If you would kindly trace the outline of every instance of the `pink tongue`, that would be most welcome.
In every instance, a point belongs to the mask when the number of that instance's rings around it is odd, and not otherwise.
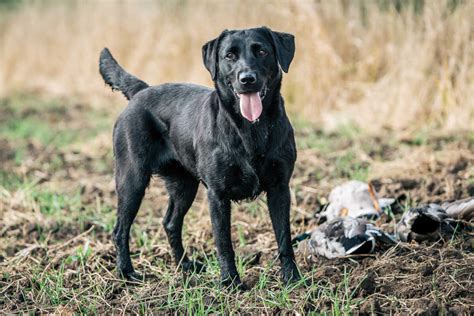
[[[260,97],[258,92],[250,93],[240,94],[240,109],[241,113],[248,121],[253,122],[259,118],[262,112],[262,105]]]

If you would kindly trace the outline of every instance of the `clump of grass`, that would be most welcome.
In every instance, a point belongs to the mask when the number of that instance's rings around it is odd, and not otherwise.
[[[92,140],[99,135],[111,130],[113,124],[109,113],[105,110],[100,110],[76,103],[56,98],[41,98],[28,94],[17,94],[8,98],[0,99],[0,141],[7,144],[6,148],[2,148],[16,165],[31,164],[33,159],[43,161],[42,170],[58,171],[64,168],[64,153],[68,147],[78,146]],[[104,154],[110,158],[109,163],[101,159],[92,161],[93,168],[100,172],[110,171],[110,163],[113,154],[109,151]]]
[[[368,165],[366,162],[360,161],[358,157],[352,151],[348,151],[335,159],[335,163],[336,169],[340,177],[355,180],[363,181],[367,181],[368,175]]]
[[[78,132],[71,130],[58,130],[58,128],[52,127],[50,123],[44,121],[36,118],[20,118],[10,120],[9,122],[0,127],[0,137],[4,138],[11,142],[16,144],[14,155],[14,160],[17,165],[19,165],[24,161],[28,151],[28,147],[32,144],[37,144],[41,146],[45,146],[59,148],[63,148],[73,142],[78,140]],[[51,165],[53,168],[61,164],[60,158],[56,156],[51,158]]]
[[[77,195],[70,196],[54,192],[37,190],[31,190],[31,198],[39,205],[39,209],[42,213],[50,215],[63,211],[74,210],[79,209],[81,205],[80,196],[76,194]]]

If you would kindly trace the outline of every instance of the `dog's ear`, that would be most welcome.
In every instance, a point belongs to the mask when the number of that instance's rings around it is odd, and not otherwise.
[[[272,40],[275,50],[277,57],[278,62],[282,70],[287,73],[290,65],[293,59],[295,51],[295,39],[293,35],[288,33],[278,32],[273,31],[267,27],[264,26],[263,29],[268,32]]]
[[[203,62],[206,68],[210,73],[213,81],[215,81],[217,77],[218,67],[218,54],[219,44],[221,40],[227,32],[225,29],[218,37],[210,41],[203,45],[202,50],[202,54]]]

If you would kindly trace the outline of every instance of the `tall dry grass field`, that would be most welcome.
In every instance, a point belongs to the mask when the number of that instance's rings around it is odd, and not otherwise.
[[[123,102],[120,96],[112,95],[104,85],[98,73],[97,61],[100,50],[105,46],[109,47],[121,64],[132,73],[152,84],[174,81],[212,85],[201,59],[201,47],[204,42],[217,36],[222,30],[267,25],[273,29],[296,34],[297,52],[289,73],[285,76],[284,93],[290,113],[304,117],[328,127],[352,121],[372,131],[386,127],[409,130],[432,128],[452,130],[470,129],[474,124],[474,1],[466,1],[453,8],[454,1],[293,1],[289,2],[251,1],[184,1],[74,1],[24,2],[0,13],[0,96],[33,92],[47,95],[72,97],[101,106],[110,106],[110,100]],[[422,3],[422,10],[413,8]]]

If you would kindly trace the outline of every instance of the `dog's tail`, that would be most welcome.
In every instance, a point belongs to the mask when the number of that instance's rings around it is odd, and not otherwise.
[[[148,84],[125,71],[117,62],[111,54],[107,48],[104,48],[100,54],[99,63],[99,69],[102,76],[107,85],[112,86],[112,90],[120,90],[129,101],[135,94],[149,86]]]

